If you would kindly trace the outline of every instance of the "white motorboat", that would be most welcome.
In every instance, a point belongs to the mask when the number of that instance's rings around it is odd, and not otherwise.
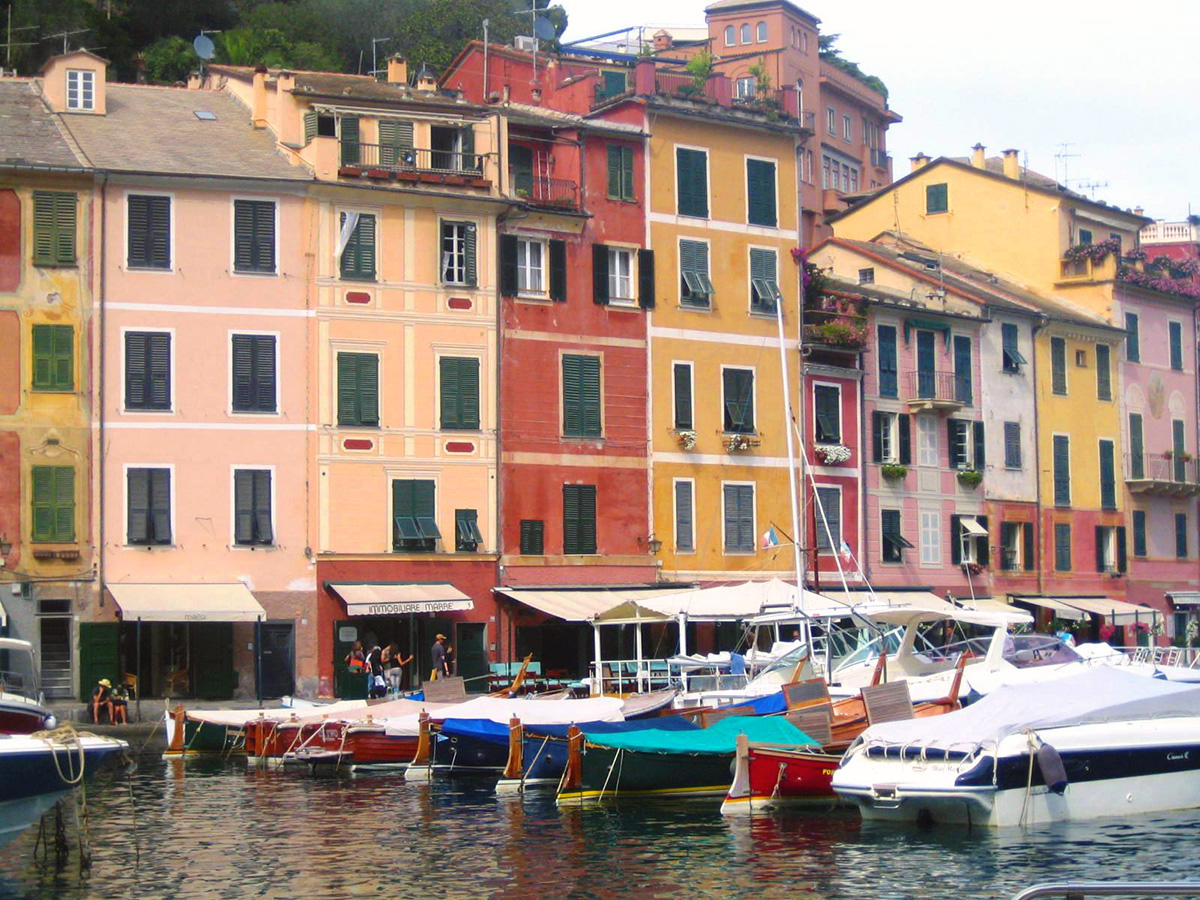
[[[1145,677],[1119,667],[1099,666],[1046,682],[1000,688],[973,705],[939,717],[871,725],[849,749],[833,779],[834,790],[844,799],[857,805],[865,819],[998,826],[1031,825],[1200,807],[1200,688]]]
[[[0,734],[27,734],[56,726],[56,720],[46,707],[39,686],[32,644],[26,641],[8,638],[0,638]]]

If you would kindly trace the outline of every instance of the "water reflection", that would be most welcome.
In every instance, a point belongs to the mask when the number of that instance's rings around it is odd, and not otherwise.
[[[579,897],[725,897],[752,893],[757,898],[1005,898],[1034,881],[1071,878],[1168,878],[1193,869],[1195,814],[1042,829],[1031,833],[863,826],[852,810],[813,810],[724,821],[712,800],[557,809],[549,792],[497,799],[486,781],[406,785],[399,776],[363,778],[312,778],[291,772],[246,768],[242,760],[162,760],[147,752],[132,776],[136,810],[125,778],[101,777],[87,792],[93,859],[90,872],[80,872],[76,854],[64,866],[33,860],[34,831],[13,842],[0,860],[0,897],[292,897]]]

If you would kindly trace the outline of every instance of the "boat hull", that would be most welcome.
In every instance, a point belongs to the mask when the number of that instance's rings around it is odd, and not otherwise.
[[[558,803],[597,801],[624,796],[666,796],[670,795],[721,796],[727,793],[731,778],[734,753],[653,753],[586,745],[582,754],[580,784],[578,788],[558,793]]]
[[[0,700],[0,734],[30,734],[53,726],[53,717],[47,709],[31,702],[11,701],[6,698]]]
[[[841,757],[836,755],[774,745],[746,744],[738,749],[733,783],[721,807],[721,812],[726,815],[740,815],[775,809],[785,805],[814,804],[831,805],[839,801],[832,787],[832,778]]]
[[[496,775],[502,772],[508,762],[509,750],[507,742],[496,742],[474,735],[438,733],[432,737],[433,745],[433,770],[435,774],[459,775],[476,774]]]

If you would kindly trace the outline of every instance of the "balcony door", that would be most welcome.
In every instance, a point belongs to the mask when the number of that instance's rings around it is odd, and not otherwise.
[[[918,394],[919,398],[931,398],[935,396],[936,388],[935,365],[935,334],[931,331],[916,331],[917,352],[917,358],[916,362]]]

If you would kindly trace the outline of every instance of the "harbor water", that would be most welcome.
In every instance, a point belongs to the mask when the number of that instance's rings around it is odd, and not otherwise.
[[[1073,879],[1164,879],[1190,876],[1197,871],[1196,812],[1021,831],[954,830],[864,826],[852,810],[800,810],[743,820],[724,819],[716,799],[645,803],[624,801],[602,807],[558,809],[551,793],[496,798],[490,781],[464,779],[407,785],[400,776],[312,777],[297,772],[248,769],[243,758],[163,760],[154,746],[143,751],[131,775],[102,773],[86,789],[86,815],[92,858],[89,870],[80,871],[73,799],[63,807],[72,854],[62,863],[35,853],[37,826],[0,851],[0,897],[43,898],[105,897],[339,898],[578,897],[930,898],[1007,898],[1032,882]],[[52,812],[45,821],[45,833],[54,834]]]

